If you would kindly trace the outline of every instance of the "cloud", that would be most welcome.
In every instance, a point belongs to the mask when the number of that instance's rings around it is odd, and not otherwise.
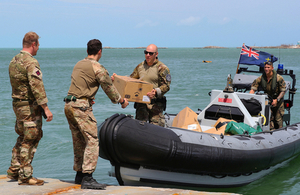
[[[145,26],[150,27],[148,26],[153,27],[158,25],[158,22],[154,22],[150,20],[146,20],[142,22],[137,24],[135,27],[138,28],[140,28]]]
[[[180,20],[177,24],[178,25],[183,25],[192,26],[198,23],[199,23],[200,19],[200,17],[195,17],[191,16],[191,17],[184,19]]]
[[[230,22],[230,18],[226,17],[225,17],[221,20],[221,24],[225,24],[229,22]]]

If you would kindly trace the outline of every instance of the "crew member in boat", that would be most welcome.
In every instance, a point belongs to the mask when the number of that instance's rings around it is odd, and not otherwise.
[[[68,92],[68,96],[64,98],[65,104],[65,113],[72,134],[74,155],[74,164],[73,169],[77,172],[75,178],[75,184],[81,184],[81,189],[105,189],[106,185],[98,183],[92,176],[92,175],[96,168],[99,152],[99,143],[97,133],[97,122],[93,114],[92,105],[95,103],[94,98],[100,86],[112,102],[113,103],[120,103],[122,108],[126,108],[129,104],[126,98],[122,98],[117,90],[112,83],[107,70],[98,62],[102,55],[102,43],[97,39],[93,39],[88,42],[87,49],[88,56],[84,59],[78,62],[74,67],[71,77],[71,84]]]
[[[164,127],[165,125],[165,120],[163,112],[166,108],[166,97],[164,96],[170,89],[171,80],[171,76],[169,68],[164,64],[158,60],[158,49],[156,45],[150,44],[144,51],[145,59],[142,63],[138,64],[130,76],[131,77],[136,79],[140,79],[153,84],[154,88],[152,91],[147,93],[151,100],[150,104],[139,103],[135,103],[134,108],[135,106],[136,112],[136,119],[147,122]]]
[[[271,61],[266,61],[264,67],[264,73],[259,77],[253,81],[251,88],[250,93],[254,94],[256,90],[257,91],[259,86],[262,87],[263,91],[273,98],[272,102],[271,103],[271,114],[270,129],[277,129],[283,127],[283,123],[284,107],[283,98],[286,91],[286,84],[282,76],[278,74],[277,73],[274,69],[273,64]]]

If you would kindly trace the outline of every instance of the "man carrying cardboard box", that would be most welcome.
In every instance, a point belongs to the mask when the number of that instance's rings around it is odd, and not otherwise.
[[[147,94],[151,100],[150,104],[139,103],[135,103],[136,115],[136,119],[147,122],[164,127],[165,123],[165,119],[163,113],[166,108],[166,97],[163,95],[170,90],[171,78],[170,72],[168,67],[160,61],[158,59],[158,49],[156,45],[150,44],[144,51],[145,56],[145,60],[136,67],[130,76],[132,78],[139,79],[147,82],[153,84],[153,90],[147,93]]]
[[[165,120],[163,112],[166,108],[166,97],[163,95],[170,90],[171,78],[170,72],[168,67],[160,61],[158,59],[158,49],[156,45],[150,44],[144,51],[145,56],[145,60],[136,67],[130,76],[132,78],[137,79],[148,82],[148,83],[153,84],[153,89],[146,94],[151,100],[150,104],[146,103],[138,103],[135,101],[134,107],[136,110],[136,119],[147,122],[164,127],[165,125]],[[114,82],[115,73],[114,73],[111,78]]]

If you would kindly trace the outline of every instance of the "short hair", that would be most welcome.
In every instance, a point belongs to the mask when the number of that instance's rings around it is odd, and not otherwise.
[[[87,44],[87,51],[88,55],[96,55],[101,49],[102,51],[102,45],[101,41],[100,41],[97,39],[94,39],[90,40]]]
[[[26,33],[23,39],[23,47],[30,47],[32,43],[34,43],[35,42],[37,46],[38,42],[39,37],[40,38],[35,32],[29,31],[31,32]]]

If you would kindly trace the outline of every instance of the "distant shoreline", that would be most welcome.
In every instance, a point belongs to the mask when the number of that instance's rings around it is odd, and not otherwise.
[[[103,47],[103,49],[146,49],[146,47],[109,47],[105,46],[107,47]],[[158,49],[167,49],[167,47],[158,47]]]
[[[300,49],[300,45],[285,45],[283,44],[279,46],[249,46],[252,48],[259,49],[263,48],[276,49],[280,48],[281,49]],[[204,47],[193,47],[193,49],[227,49],[232,47],[211,46],[206,46]],[[103,47],[103,49],[146,49],[146,47],[111,47],[105,46],[107,47]],[[158,47],[158,49],[168,49],[168,47]],[[236,48],[241,49],[241,47],[233,47],[231,48]]]
[[[300,45],[289,45],[283,44],[279,46],[249,46],[252,48],[259,49],[263,48],[278,49],[276,48],[285,49],[300,49]],[[204,47],[196,47],[193,49],[225,49],[229,47],[212,46],[206,46]],[[241,49],[241,47],[237,47],[235,48]]]

